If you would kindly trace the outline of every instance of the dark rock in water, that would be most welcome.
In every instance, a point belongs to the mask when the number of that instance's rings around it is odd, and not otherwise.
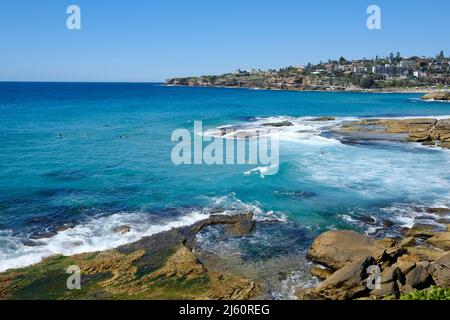
[[[358,217],[358,221],[359,220],[364,223],[369,224],[373,224],[375,223],[375,219],[373,217],[369,216],[360,216],[362,217]]]
[[[389,228],[395,225],[394,224],[392,221],[388,220],[384,220],[383,223],[384,228]]]
[[[42,232],[30,235],[30,239],[36,240],[41,239],[51,238],[52,237],[56,235],[58,233],[55,231],[45,231],[47,232]]]
[[[335,117],[331,117],[323,116],[325,117],[320,117],[311,119],[310,121],[333,121],[337,119]]]
[[[123,225],[125,226],[121,226],[115,227],[111,230],[116,233],[123,234],[127,233],[131,231],[131,228],[129,226]]]
[[[226,210],[225,209],[219,208],[215,208],[213,209],[212,209],[208,212],[211,214],[217,214],[222,213]]]
[[[76,225],[73,223],[67,223],[61,226],[56,229],[56,232],[59,232],[66,231],[66,230],[75,228]]]
[[[436,144],[437,143],[433,140],[429,140],[431,141],[426,141],[422,142],[422,145],[429,146],[435,146]]]
[[[450,208],[428,208],[427,207],[426,212],[430,214],[443,215],[450,214]]]
[[[36,247],[44,245],[44,243],[37,241],[35,241],[27,239],[27,240],[22,241],[22,243],[24,246],[31,247]]]
[[[441,218],[443,219],[438,219],[437,222],[441,224],[450,224],[450,219],[448,218]]]
[[[283,121],[281,122],[265,123],[264,122],[263,126],[278,127],[286,127],[293,126],[293,123],[289,121]]]
[[[317,196],[317,194],[313,192],[299,191],[275,191],[274,193],[278,195],[295,198],[305,198],[305,199]]]

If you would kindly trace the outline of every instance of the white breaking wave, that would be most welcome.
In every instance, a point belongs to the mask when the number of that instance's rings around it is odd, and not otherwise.
[[[279,171],[279,165],[273,165],[271,166],[263,166],[252,169],[245,172],[244,171],[244,175],[251,175],[255,173],[260,175],[261,178],[263,178],[267,175],[272,175]]]
[[[163,222],[159,224],[146,223],[148,214],[142,213],[118,213],[110,216],[93,219],[85,223],[64,231],[58,233],[53,237],[36,240],[38,246],[27,246],[23,244],[22,239],[11,235],[11,232],[3,231],[0,235],[0,246],[2,250],[0,253],[0,272],[10,269],[23,267],[37,263],[48,257],[61,254],[66,256],[83,253],[112,249],[122,245],[140,240],[144,237],[149,236],[175,228],[194,224],[196,222],[209,217],[209,214],[201,211],[194,211],[173,221]],[[126,225],[131,228],[130,232],[123,234],[119,234],[113,231],[114,227],[122,226]]]

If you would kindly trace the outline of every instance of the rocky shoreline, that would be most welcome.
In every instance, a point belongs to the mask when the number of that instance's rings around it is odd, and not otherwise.
[[[342,137],[344,141],[360,140],[397,141],[401,141],[418,142],[424,145],[450,149],[450,119],[420,118],[413,118],[409,119],[368,119],[346,123],[336,130]]]
[[[345,93],[343,92],[352,93],[381,93],[392,94],[396,93],[401,94],[435,94],[433,93],[439,94],[443,92],[442,90],[431,87],[395,87],[378,89],[374,88],[370,89],[351,86],[352,87],[342,87],[338,88],[326,87],[316,87],[288,88],[264,86],[246,85],[238,86],[222,85],[189,83],[181,82],[176,79],[172,79],[165,82],[163,86],[172,87],[184,87],[207,88],[241,89],[256,90],[283,91],[306,92],[336,92]],[[424,100],[433,101],[432,99],[422,99]]]
[[[419,290],[429,289],[435,286],[447,290],[450,299],[450,224],[444,232],[430,225],[416,225],[410,229],[405,230],[404,237],[399,239],[389,238],[374,240],[353,231],[329,231],[317,237],[306,256],[318,264],[311,269],[311,272],[324,281],[316,287],[297,291],[298,299],[315,300],[386,299],[398,299]],[[450,208],[436,208],[437,212],[450,213]]]
[[[230,233],[238,237],[250,233],[254,227],[253,212],[247,214],[227,215],[218,214],[190,226],[172,229],[111,250],[67,256],[53,256],[33,266],[0,273],[0,299],[151,299],[226,299],[237,300],[255,298],[261,291],[261,287],[253,281],[231,274],[223,274],[206,268],[195,254],[196,235],[204,229],[220,224]],[[69,275],[65,272],[70,265],[79,267],[81,274],[81,290],[68,290],[66,282]]]

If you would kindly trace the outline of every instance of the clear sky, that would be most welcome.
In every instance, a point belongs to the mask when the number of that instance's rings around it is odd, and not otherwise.
[[[170,77],[220,73],[243,69],[259,68],[263,69],[305,64],[344,56],[349,59],[384,55],[399,51],[404,55],[436,55],[441,49],[450,55],[450,0],[411,0],[407,1],[385,0],[307,0],[70,0],[0,0],[0,80],[53,81],[160,81]],[[370,4],[380,5],[382,14],[382,30],[368,30],[366,26],[367,15],[366,10]],[[71,3],[81,7],[81,30],[67,30],[66,25],[66,9]]]

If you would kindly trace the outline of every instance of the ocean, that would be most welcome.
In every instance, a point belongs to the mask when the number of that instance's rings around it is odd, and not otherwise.
[[[109,249],[170,228],[191,224],[220,209],[230,213],[253,211],[260,222],[254,234],[243,239],[222,239],[213,232],[202,233],[198,239],[206,249],[231,256],[239,250],[241,260],[263,262],[261,273],[270,273],[269,266],[278,265],[284,254],[289,275],[278,281],[269,281],[275,297],[286,298],[295,286],[308,286],[314,281],[307,273],[308,262],[304,257],[305,251],[318,233],[331,229],[351,229],[377,236],[396,235],[403,227],[412,225],[421,215],[423,207],[450,206],[450,151],[413,144],[397,142],[346,144],[327,133],[329,128],[352,119],[382,117],[450,116],[449,103],[421,102],[418,94],[395,94],[294,92],[215,88],[164,87],[160,84],[102,83],[4,83],[0,87],[0,271],[29,265],[55,254],[72,254]],[[290,121],[295,124],[280,133],[280,165],[278,174],[263,176],[255,165],[173,165],[170,152],[176,143],[171,141],[172,132],[181,127],[193,131],[194,121],[203,121],[204,130],[225,126],[254,126],[269,121]],[[312,122],[309,117],[334,116],[336,120]],[[128,225],[132,231],[118,235],[113,228]],[[382,226],[387,219],[394,225],[388,230]]]

